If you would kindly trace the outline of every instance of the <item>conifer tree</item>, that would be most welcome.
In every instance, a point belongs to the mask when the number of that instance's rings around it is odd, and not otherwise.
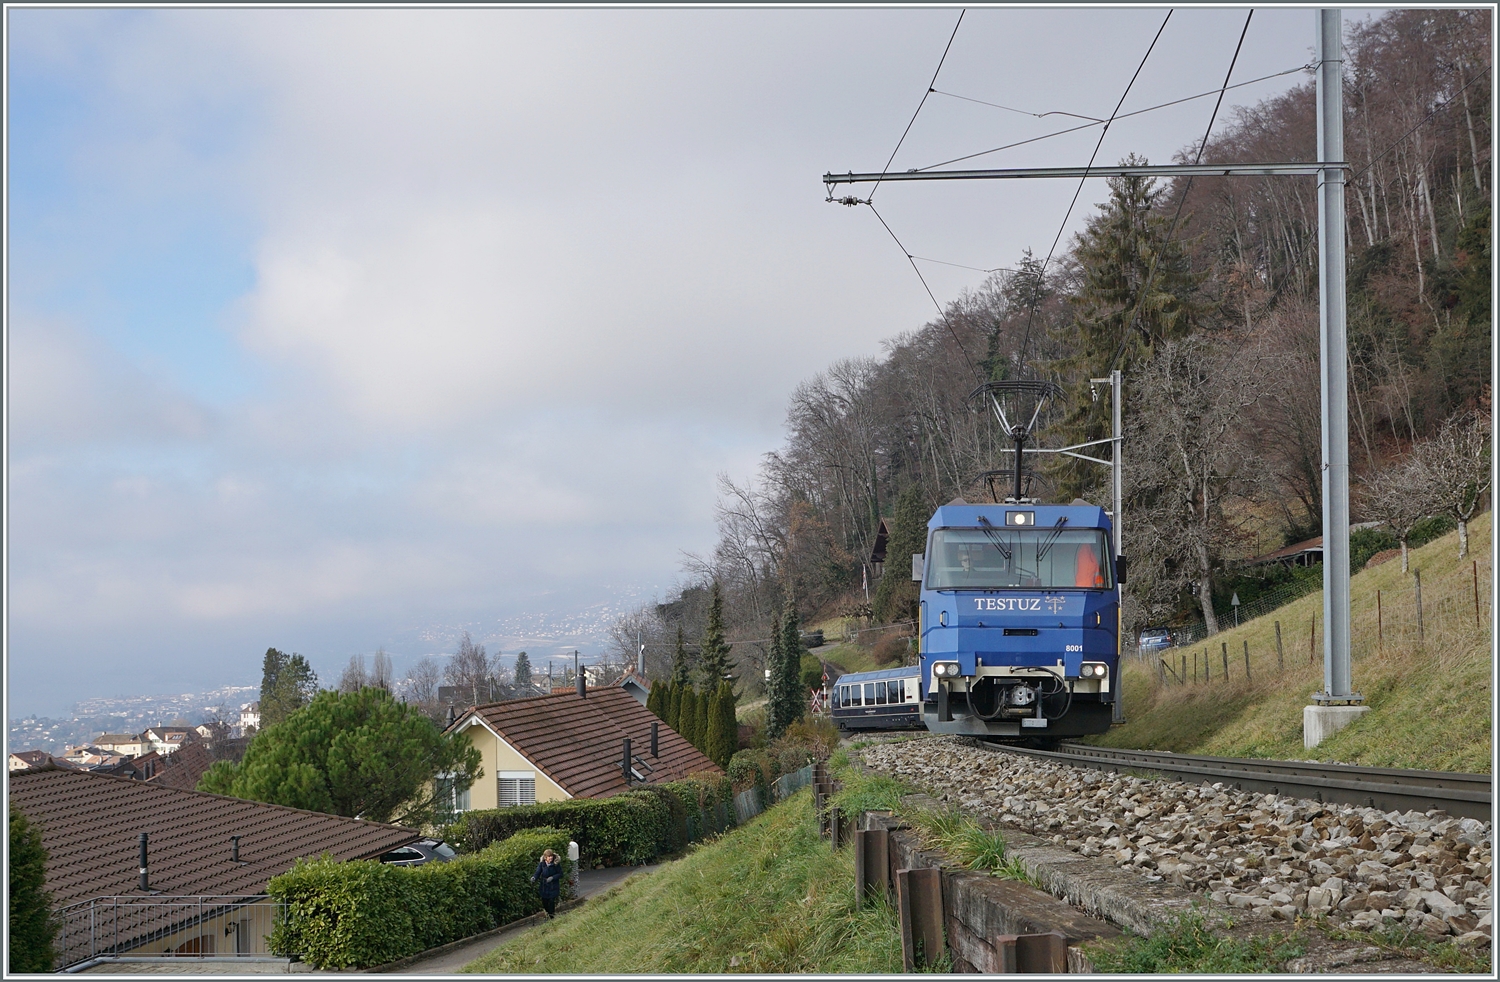
[[[913,484],[900,493],[892,520],[894,526],[888,543],[884,570],[872,605],[875,618],[878,622],[889,623],[916,619],[919,587],[910,577],[911,556],[924,553],[926,547],[927,525],[930,515],[921,485]]]
[[[691,678],[691,670],[690,657],[685,646],[683,630],[680,623],[677,628],[675,649],[674,650],[672,680],[679,688],[689,682]]]
[[[719,583],[715,581],[712,586],[710,604],[707,623],[699,657],[701,672],[711,692],[728,674],[730,647],[725,641],[723,621],[723,594]]]
[[[800,680],[803,649],[801,638],[799,615],[794,597],[788,592],[785,602],[782,620],[782,655],[784,663],[783,671],[788,696],[787,701],[786,726],[804,718],[806,708],[803,689]]]
[[[9,970],[18,973],[40,973],[53,971],[54,955],[53,943],[60,926],[52,913],[52,898],[45,888],[45,865],[48,855],[43,845],[40,830],[34,826],[18,811],[12,810],[9,815],[8,882]]]
[[[664,714],[663,718],[669,727],[680,732],[678,725],[681,700],[681,687],[676,681],[668,682],[663,701]]]
[[[695,689],[692,685],[688,685],[683,688],[679,708],[679,722],[675,728],[689,743],[696,746],[698,741],[696,732],[697,714],[697,694]]]
[[[668,683],[657,679],[650,687],[646,704],[647,708],[652,714],[665,721],[663,706],[663,698]]]
[[[705,688],[704,692],[700,693],[695,701],[695,712],[696,716],[694,726],[696,739],[694,742],[700,751],[707,753],[710,717],[710,704],[713,698],[714,689]]]
[[[782,629],[781,612],[773,614],[770,648],[767,657],[767,702],[766,719],[767,737],[772,740],[780,739],[790,721],[790,713],[788,708],[790,685],[786,675],[786,660],[784,656],[784,633]]]
[[[519,687],[530,685],[532,680],[532,671],[528,653],[521,650],[516,658],[513,670],[513,676],[514,684]]]
[[[729,761],[736,749],[738,732],[734,710],[735,700],[732,686],[726,681],[721,683],[716,692],[711,705],[711,714],[706,754],[720,766],[727,769]]]

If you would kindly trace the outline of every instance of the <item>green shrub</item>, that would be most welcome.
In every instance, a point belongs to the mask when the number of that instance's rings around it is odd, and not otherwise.
[[[8,882],[9,965],[12,972],[52,972],[54,957],[53,942],[58,931],[58,923],[51,912],[51,896],[44,888],[47,853],[43,847],[40,830],[29,822],[22,813],[12,810],[9,817]]]
[[[538,828],[525,831],[472,855],[411,868],[370,861],[337,862],[326,856],[312,861],[300,860],[291,871],[270,880],[269,894],[287,907],[269,941],[273,954],[297,956],[318,969],[362,968],[382,964],[513,921],[542,909],[538,892],[529,881],[543,850],[549,847],[563,857],[565,891],[571,866],[566,858],[568,834],[558,828]]]
[[[513,807],[468,812],[445,830],[445,838],[462,852],[478,852],[493,843],[504,840],[523,830],[545,827],[562,828],[577,842],[585,862],[609,865],[626,865],[646,862],[660,852],[659,844],[669,836],[668,815],[655,799],[628,792],[608,799],[578,798]]]
[[[721,831],[734,821],[731,806],[727,825],[719,816],[717,805],[732,804],[733,790],[727,777],[715,774],[691,776],[681,781],[639,786],[631,791],[603,799],[578,798],[532,805],[469,812],[444,830],[444,838],[464,853],[476,852],[526,829],[548,826],[563,829],[578,843],[584,861],[608,866],[641,864],[679,849],[710,831]]]

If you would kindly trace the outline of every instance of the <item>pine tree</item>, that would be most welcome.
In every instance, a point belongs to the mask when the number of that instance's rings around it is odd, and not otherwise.
[[[270,647],[263,658],[263,675],[260,698],[261,708],[261,730],[267,729],[309,703],[318,690],[318,677],[304,657],[295,653],[290,655]]]
[[[803,648],[801,640],[800,621],[795,599],[789,592],[785,602],[782,620],[782,654],[784,662],[783,672],[788,696],[786,722],[787,726],[804,718],[806,707],[800,679]]]
[[[723,620],[723,594],[719,583],[715,581],[712,586],[709,613],[700,653],[700,670],[710,689],[715,688],[729,673],[729,662],[730,646],[725,642]]]
[[[888,543],[884,570],[872,605],[875,618],[878,622],[891,623],[915,619],[917,615],[918,585],[911,579],[909,571],[912,556],[926,551],[927,523],[930,517],[921,486],[914,483],[900,493],[892,521],[894,526]]]
[[[39,830],[18,811],[12,810],[9,816],[8,883],[9,970],[18,973],[52,972],[54,959],[53,941],[58,931],[58,922],[53,918],[51,897],[44,887],[47,856]]]
[[[1165,341],[1185,337],[1194,331],[1205,310],[1198,289],[1204,275],[1192,272],[1190,259],[1180,240],[1166,240],[1173,221],[1157,209],[1167,188],[1144,176],[1109,179],[1110,196],[1076,240],[1074,253],[1082,278],[1070,299],[1076,314],[1071,323],[1059,326],[1066,331],[1068,355],[1047,366],[1051,373],[1071,381],[1060,400],[1067,413],[1056,434],[1066,444],[1107,438],[1110,434],[1110,408],[1108,399],[1092,400],[1088,390],[1088,378],[1104,376],[1114,367],[1125,371],[1152,360],[1157,346]],[[1058,487],[1058,500],[1070,500],[1098,482],[1102,472],[1075,459],[1057,455],[1048,468]],[[1133,406],[1127,385],[1123,408],[1128,429]],[[1131,155],[1124,164],[1142,164],[1146,161]]]
[[[679,688],[689,682],[691,678],[691,668],[690,657],[685,646],[683,630],[680,623],[677,628],[676,643],[674,650],[672,680]]]
[[[527,652],[522,651],[517,655],[513,671],[514,684],[519,687],[530,685],[532,680],[532,670]]]
[[[696,732],[697,712],[697,694],[695,689],[692,685],[688,685],[683,688],[679,708],[679,720],[676,729],[689,743],[696,746],[698,741]]]

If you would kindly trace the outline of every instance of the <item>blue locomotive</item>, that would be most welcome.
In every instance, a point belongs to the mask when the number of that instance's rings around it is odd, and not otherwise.
[[[1119,584],[1125,565],[1113,555],[1111,519],[1102,508],[1077,500],[1067,506],[1027,503],[969,504],[958,501],[939,507],[930,521],[926,553],[913,562],[913,576],[920,580],[920,659],[923,719],[929,731],[987,737],[1036,738],[1048,741],[1107,731],[1119,693]]]

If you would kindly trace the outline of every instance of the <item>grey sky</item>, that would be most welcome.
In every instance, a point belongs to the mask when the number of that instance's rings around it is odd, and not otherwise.
[[[504,648],[503,619],[664,593],[677,580],[680,552],[711,549],[715,473],[746,479],[780,439],[785,402],[795,384],[840,357],[879,354],[881,342],[935,315],[921,284],[869,211],[824,203],[824,171],[880,168],[915,108],[953,29],[958,10],[22,10],[8,9],[8,697],[11,714],[57,712],[78,698],[254,681],[267,645],[305,652],[324,675],[382,643],[405,658],[443,649],[460,626]],[[1166,13],[1163,8],[970,9],[936,88],[1025,111],[1109,115]],[[1050,248],[1075,185],[1035,182],[883,186],[875,201],[909,250],[920,256],[989,269]],[[1126,112],[1218,87],[1230,62],[1246,10],[1217,6],[1176,11],[1123,107]],[[1067,124],[933,94],[892,166],[904,170],[1063,128]],[[1117,122],[1098,157],[1166,159],[1202,136],[1213,98]],[[1311,56],[1312,9],[1257,10],[1232,81],[1293,69]],[[978,159],[980,167],[1086,164],[1096,129]],[[984,279],[981,273],[927,264],[928,281],[943,302]],[[1294,74],[1232,92],[1220,117],[1305,80]],[[1069,225],[1078,229],[1105,190],[1088,184]]]

